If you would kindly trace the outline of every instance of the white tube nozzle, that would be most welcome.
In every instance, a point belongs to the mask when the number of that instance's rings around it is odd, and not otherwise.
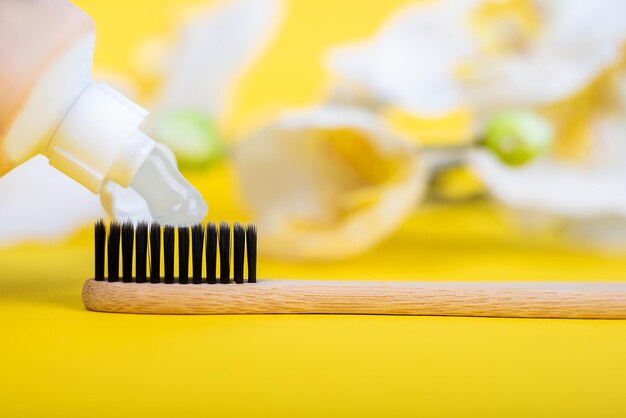
[[[139,129],[148,112],[102,82],[91,82],[73,104],[57,129],[44,153],[50,160],[50,164],[74,179],[94,193],[98,194],[105,180],[111,180],[124,187],[128,187],[139,169],[156,145],[155,141],[142,133]]]
[[[45,152],[50,160],[50,164],[74,179],[94,193],[99,193],[105,183],[111,181],[125,188],[130,187],[143,197],[153,219],[159,222],[177,225],[190,225],[200,222],[207,213],[207,206],[199,192],[183,177],[151,138],[142,133],[139,129],[148,112],[103,83],[91,82],[73,104],[56,131]]]

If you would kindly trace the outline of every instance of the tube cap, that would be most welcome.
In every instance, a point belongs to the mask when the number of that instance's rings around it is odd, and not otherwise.
[[[156,145],[155,141],[142,133],[139,129],[148,112],[103,82],[91,82],[72,106],[58,128],[44,153],[48,156],[51,165],[73,178],[94,193],[99,192],[105,179],[111,180],[123,187],[128,187],[133,177],[148,155]]]

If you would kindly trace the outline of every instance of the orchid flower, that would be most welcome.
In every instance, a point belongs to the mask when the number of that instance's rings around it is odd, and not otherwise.
[[[264,254],[282,258],[327,260],[347,257],[367,250],[394,231],[398,225],[414,207],[422,193],[424,182],[424,168],[410,142],[389,131],[379,116],[365,110],[341,106],[321,106],[310,109],[285,113],[276,120],[243,140],[234,150],[234,159],[243,197],[255,214]]]
[[[622,186],[626,181],[626,152],[623,139],[626,133],[626,72],[624,48],[626,37],[626,2],[619,0],[511,0],[498,2],[479,0],[441,0],[433,2],[412,4],[397,11],[370,40],[336,48],[328,54],[326,62],[339,81],[344,102],[348,85],[355,104],[367,97],[368,108],[374,101],[378,106],[400,108],[418,115],[442,115],[457,109],[468,109],[474,116],[474,123],[468,138],[481,135],[486,123],[493,113],[502,109],[529,109],[549,119],[556,131],[556,141],[549,155],[525,167],[510,168],[482,149],[471,153],[470,162],[496,198],[514,208],[544,212],[575,219],[612,215],[626,216],[626,195]]]

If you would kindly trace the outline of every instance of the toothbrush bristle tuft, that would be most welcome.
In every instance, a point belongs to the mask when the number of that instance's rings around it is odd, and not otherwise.
[[[152,223],[150,226],[150,233],[149,237],[150,243],[150,283],[160,283],[160,274],[161,252],[161,226],[157,223]]]
[[[121,227],[122,243],[122,282],[129,283],[133,281],[134,238],[135,232],[134,224],[130,221],[123,222]]]
[[[243,226],[239,223],[235,223],[233,227],[233,274],[234,282],[238,284],[244,283],[244,274],[245,240],[245,232]]]
[[[207,284],[216,284],[217,278],[216,274],[217,264],[217,226],[213,223],[208,223],[206,227],[206,244],[205,248],[206,252],[205,265],[206,263]]]
[[[231,280],[231,272],[234,283],[241,284],[245,283],[245,267],[247,262],[248,283],[256,283],[256,264],[257,256],[256,229],[253,224],[245,226],[237,222],[230,226],[227,222],[199,224],[189,227],[166,225],[162,226],[158,223],[136,222],[128,220],[122,222],[112,221],[108,227],[102,219],[94,223],[95,255],[95,280],[117,282],[121,278],[124,283],[161,283],[161,270],[163,270],[163,284],[188,284],[191,276],[193,284],[216,284],[219,276],[219,283],[228,284]]]
[[[228,284],[230,281],[230,226],[225,222],[221,222],[219,230],[219,245],[220,267],[220,284]]]
[[[257,228],[253,225],[248,225],[246,232],[247,253],[248,271],[248,283],[256,283],[257,273],[256,274],[257,258]]]
[[[145,222],[139,222],[136,227],[135,236],[136,256],[135,260],[136,280],[137,283],[145,283],[147,278],[147,262],[148,240],[148,224]]]
[[[106,248],[106,227],[103,220],[99,219],[94,225],[95,251],[95,280],[99,281],[103,281],[105,277],[105,270]]]
[[[202,273],[204,234],[204,229],[201,224],[197,224],[192,227],[192,270],[193,284],[202,284]]]
[[[107,245],[108,265],[108,282],[117,282],[119,279],[119,266],[120,244],[120,224],[114,221],[110,225]]]
[[[188,284],[189,272],[189,257],[190,253],[189,238],[189,227],[178,227],[178,248],[179,262],[178,275],[180,284]]]
[[[174,279],[175,275],[174,270],[175,264],[175,227],[170,225],[166,225],[163,229],[163,246],[164,268],[164,283],[169,284],[174,283]]]

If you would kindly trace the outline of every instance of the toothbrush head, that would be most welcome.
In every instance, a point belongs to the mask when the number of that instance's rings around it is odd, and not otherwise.
[[[215,223],[197,224],[191,227],[151,224],[140,222],[136,224],[131,221],[118,222],[114,221],[107,226],[103,220],[99,220],[94,224],[95,246],[95,281],[117,282],[120,278],[120,266],[122,282],[146,283],[149,276],[149,283],[184,284],[192,283],[197,284],[217,284],[217,271],[219,266],[219,283],[224,284],[234,283],[241,284],[245,282],[245,268],[247,263],[247,283],[256,283],[257,243],[256,228],[252,225],[244,226],[238,222],[232,226],[222,221],[218,227]],[[163,274],[161,277],[161,266],[163,266]]]

